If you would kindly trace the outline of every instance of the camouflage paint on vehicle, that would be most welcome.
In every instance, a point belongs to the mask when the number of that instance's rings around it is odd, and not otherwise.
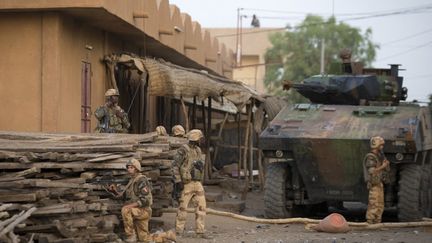
[[[309,195],[309,199],[313,201],[331,200],[360,201],[367,201],[367,191],[363,180],[362,167],[363,157],[369,150],[369,138],[380,134],[386,141],[385,152],[389,160],[401,163],[414,160],[415,154],[420,151],[432,149],[432,144],[429,137],[422,136],[422,133],[431,133],[430,127],[418,127],[423,124],[431,124],[426,107],[412,106],[383,107],[305,104],[297,104],[284,108],[274,119],[260,136],[261,149],[267,154],[271,151],[279,150],[295,161]],[[394,157],[398,153],[404,154],[404,159],[399,161]],[[425,142],[424,138],[429,138]]]
[[[311,100],[312,104],[293,104],[282,109],[261,134],[259,146],[263,151],[267,164],[264,199],[266,217],[291,217],[298,206],[347,201],[368,202],[368,191],[364,180],[363,159],[370,150],[369,141],[371,137],[380,136],[385,139],[384,154],[390,162],[389,183],[385,188],[385,206],[397,206],[399,220],[415,220],[432,216],[432,130],[431,111],[429,107],[423,107],[413,103],[400,103],[407,98],[407,89],[402,87],[403,77],[399,76],[399,65],[392,65],[387,69],[365,69],[361,64],[349,62],[345,58],[342,67],[345,73],[341,75],[316,75],[295,84],[288,82],[284,84],[284,88],[292,88]]]

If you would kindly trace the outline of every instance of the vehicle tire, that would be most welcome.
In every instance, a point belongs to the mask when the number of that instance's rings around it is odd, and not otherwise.
[[[417,165],[409,164],[411,165],[405,165],[401,167],[399,182],[398,199],[398,205],[397,203],[399,221],[418,221],[422,219],[423,214],[421,204],[421,184],[422,170],[421,166]]]
[[[264,202],[265,216],[268,218],[283,218],[292,217],[287,209],[286,190],[286,181],[288,169],[288,165],[285,163],[268,163],[266,175],[264,190]]]
[[[431,169],[432,164],[426,164],[424,168],[422,170],[421,193],[420,199],[421,198],[420,204],[422,208],[423,216],[428,218],[432,217],[432,167]]]

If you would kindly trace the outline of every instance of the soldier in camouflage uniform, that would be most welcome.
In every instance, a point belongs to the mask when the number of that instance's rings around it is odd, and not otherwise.
[[[389,161],[385,157],[383,152],[384,142],[385,144],[383,137],[372,137],[370,141],[371,152],[365,155],[363,164],[365,179],[369,192],[368,209],[367,207],[366,217],[367,223],[372,224],[380,223],[384,209],[384,190],[383,183],[385,179],[386,174],[390,169],[389,165]]]
[[[191,199],[196,205],[195,215],[196,219],[196,236],[202,238],[210,238],[205,232],[205,225],[204,218],[206,214],[206,204],[204,188],[201,183],[204,171],[204,163],[202,160],[201,150],[199,146],[200,139],[203,137],[201,131],[197,129],[193,129],[187,134],[189,143],[184,145],[178,149],[174,159],[175,166],[179,169],[180,178],[183,185],[183,188],[179,202],[175,225],[177,234],[183,234],[187,214],[186,210]]]
[[[110,89],[105,92],[106,102],[104,105],[97,108],[95,112],[95,116],[98,120],[98,125],[95,132],[104,133],[127,133],[130,126],[127,114],[124,111],[118,104],[119,92],[115,89]]]
[[[152,214],[152,208],[151,208],[153,201],[151,190],[151,185],[146,176],[141,174],[141,165],[139,161],[135,159],[132,159],[127,162],[126,167],[129,175],[131,175],[131,178],[123,192],[119,193],[117,189],[114,185],[110,186],[109,190],[118,197],[127,200],[121,211],[126,237],[126,242],[136,242],[137,239],[136,234],[140,242],[162,242],[166,239],[175,240],[175,233],[171,231],[161,233],[153,235],[149,234],[148,224]]]

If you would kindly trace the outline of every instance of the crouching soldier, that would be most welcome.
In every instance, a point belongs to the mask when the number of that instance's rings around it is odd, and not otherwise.
[[[170,231],[155,235],[150,235],[149,232],[148,225],[152,214],[152,210],[151,208],[153,201],[150,183],[146,176],[141,174],[141,165],[139,161],[135,159],[131,159],[126,163],[126,168],[131,178],[123,191],[119,193],[115,185],[110,185],[109,189],[116,197],[125,199],[126,201],[121,211],[126,237],[126,242],[137,242],[137,235],[140,242],[162,242],[165,240],[171,240],[175,241],[175,232]]]
[[[201,182],[203,178],[204,167],[204,163],[202,160],[201,150],[199,146],[200,140],[203,136],[201,130],[195,129],[189,132],[187,136],[189,143],[184,145],[177,150],[177,154],[175,156],[175,164],[178,168],[183,186],[179,202],[175,225],[177,234],[183,234],[186,221],[187,211],[188,205],[191,200],[197,204],[195,209],[196,227],[196,236],[202,238],[211,238],[205,232],[205,222],[204,218],[206,214],[206,204],[204,188]]]

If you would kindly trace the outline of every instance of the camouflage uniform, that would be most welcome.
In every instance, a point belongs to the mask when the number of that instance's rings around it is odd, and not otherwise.
[[[175,157],[175,164],[179,170],[182,183],[184,184],[184,189],[182,190],[175,224],[177,233],[183,233],[185,225],[187,213],[186,210],[190,201],[192,200],[196,207],[195,213],[196,217],[196,234],[204,234],[205,226],[204,218],[206,214],[206,206],[205,193],[201,181],[203,178],[203,171],[204,164],[202,161],[201,149],[196,145],[187,144],[179,148]],[[191,136],[188,136],[190,141],[198,141],[196,140],[191,140]]]
[[[117,105],[119,93],[117,89],[108,89],[105,94],[107,100],[106,104],[97,108],[95,112],[95,116],[98,120],[98,125],[95,132],[104,133],[127,133],[130,126],[129,120],[127,115],[121,107]]]
[[[127,201],[126,204],[136,203],[140,206],[133,208],[122,208],[121,212],[123,220],[125,232],[128,237],[134,237],[136,232],[140,241],[148,241],[153,240],[149,234],[148,223],[151,217],[152,211],[151,207],[153,202],[152,198],[151,187],[149,182],[146,176],[140,174],[130,180],[123,195]]]
[[[98,125],[95,132],[104,133],[127,133],[130,126],[129,120],[127,115],[121,107],[117,105],[110,107],[105,104],[95,110],[95,116],[98,120]],[[104,120],[107,119],[107,122]]]
[[[365,156],[364,163],[364,169],[365,179],[367,183],[367,187],[369,190],[368,206],[366,214],[366,218],[367,222],[371,224],[380,223],[384,209],[384,190],[383,183],[386,171],[381,171],[373,173],[376,168],[382,165],[384,160],[387,158],[382,154],[377,155],[373,153],[369,153]]]

